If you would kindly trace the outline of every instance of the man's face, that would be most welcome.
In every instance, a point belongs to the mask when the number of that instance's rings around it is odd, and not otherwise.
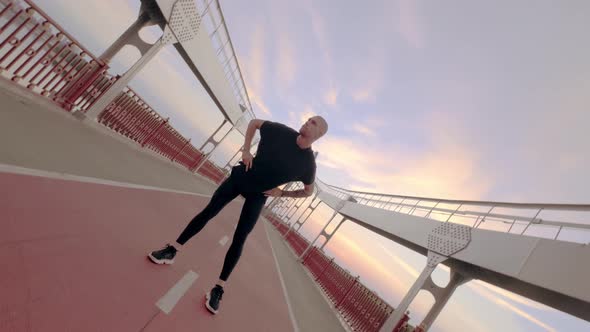
[[[302,136],[311,138],[316,139],[320,137],[323,129],[323,122],[316,116],[317,117],[312,117],[307,120],[302,126],[299,132]]]

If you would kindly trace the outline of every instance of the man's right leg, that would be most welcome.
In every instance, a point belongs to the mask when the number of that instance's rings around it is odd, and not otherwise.
[[[177,246],[182,246],[191,238],[204,228],[208,221],[218,214],[222,209],[227,204],[238,196],[239,192],[230,176],[218,188],[214,193],[206,207],[197,215],[193,218],[180,235],[177,240]],[[155,251],[149,254],[148,256],[152,262],[159,264],[172,264],[176,253],[178,249],[173,245],[168,244],[167,246],[160,250]]]

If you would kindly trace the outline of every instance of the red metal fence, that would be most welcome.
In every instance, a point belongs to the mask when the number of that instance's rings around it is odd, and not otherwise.
[[[117,79],[107,74],[108,67],[105,63],[95,57],[55,22],[29,0],[15,1],[1,0],[3,6],[0,12],[0,70],[2,76],[11,80],[16,83],[52,100],[68,110],[75,108],[87,109]]]
[[[394,309],[376,294],[361,283],[358,277],[354,277],[346,270],[334,262],[334,258],[330,258],[314,245],[303,258],[303,265],[307,268],[336,310],[353,331],[374,332],[379,330]],[[301,255],[309,245],[308,241],[292,229],[287,236],[286,240],[297,255]],[[281,221],[276,215],[270,213],[265,216],[284,237],[290,227]],[[394,332],[405,331],[408,317],[404,317],[404,323],[394,329]]]
[[[305,250],[309,246],[310,242],[309,241],[292,230],[287,235],[286,239],[290,244],[292,248],[299,257]]]
[[[83,113],[91,107],[94,103],[119,77],[108,74],[108,65],[94,56],[30,0],[20,0],[16,1],[0,0],[0,76],[51,100],[68,112],[77,111]],[[155,111],[128,86],[99,116],[98,121],[113,130],[194,172],[197,167],[205,156]],[[227,172],[210,161],[206,161],[196,172],[219,183],[227,176]]]

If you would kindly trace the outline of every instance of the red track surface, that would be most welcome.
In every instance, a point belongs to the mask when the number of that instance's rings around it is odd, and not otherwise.
[[[133,189],[4,173],[0,173],[0,331],[85,331],[289,331],[293,330],[280,280],[264,228],[259,224],[248,239],[243,255],[227,285],[220,313],[214,317],[204,309],[204,294],[216,282],[242,205],[241,200],[230,204],[199,234],[187,244],[172,266],[158,266],[146,260],[146,254],[175,239],[186,224],[209,200],[205,197],[147,190]],[[199,277],[168,316],[154,305],[189,269],[198,273]],[[230,239],[224,247],[218,242],[226,234]]]

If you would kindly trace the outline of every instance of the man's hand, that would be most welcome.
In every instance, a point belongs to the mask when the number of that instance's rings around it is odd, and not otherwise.
[[[283,192],[281,189],[277,188],[273,188],[273,189],[268,190],[264,192],[265,196],[280,197],[281,197]]]
[[[248,151],[243,151],[242,156],[242,160],[245,165],[247,172],[252,166],[252,162],[253,158],[252,154]]]
[[[308,197],[312,195],[313,194],[313,186],[311,186],[312,189],[310,190],[303,189],[299,190],[289,191],[282,191],[282,193],[281,197],[300,198]]]

